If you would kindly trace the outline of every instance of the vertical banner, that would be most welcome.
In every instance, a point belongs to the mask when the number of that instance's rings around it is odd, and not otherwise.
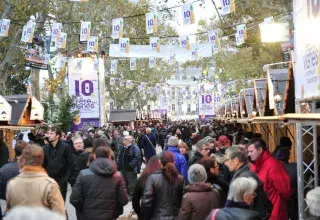
[[[155,52],[159,53],[160,51],[160,38],[158,37],[151,37],[150,40],[150,45],[153,52]]]
[[[171,65],[175,64],[176,60],[176,55],[177,54],[173,53],[171,55],[170,53],[169,61],[169,65]]]
[[[131,71],[136,70],[136,58],[130,58],[130,69]]]
[[[0,121],[11,121],[12,111],[12,107],[0,94]]]
[[[131,80],[127,80],[126,83],[126,88],[132,88],[132,81]]]
[[[36,23],[32,22],[29,21],[23,28],[22,36],[21,41],[28,43],[32,43],[33,38],[34,34],[35,24]]]
[[[112,38],[114,39],[118,39],[123,37],[123,18],[117,18],[112,20]]]
[[[149,60],[149,67],[150,69],[154,68],[156,64],[156,60],[155,57],[150,57]]]
[[[275,108],[274,93],[274,88],[273,84],[269,70],[267,72],[268,89],[269,95],[268,93],[269,97],[269,107],[270,109],[274,109]]]
[[[219,34],[218,30],[212,30],[208,32],[209,41],[212,45],[214,53],[216,53],[220,51],[221,49],[220,41],[219,37],[218,33]]]
[[[198,49],[196,48],[194,48],[191,53],[192,55],[192,59],[197,60],[198,58]]]
[[[183,48],[187,50],[190,50],[190,41],[189,36],[180,36],[180,44],[182,47]]]
[[[56,47],[61,49],[65,49],[66,48],[67,34],[68,33],[61,32],[59,40],[56,42]]]
[[[130,53],[130,39],[128,38],[120,38],[119,41],[120,50],[121,52]]]
[[[3,37],[7,37],[9,32],[10,24],[10,20],[8,19],[2,19],[0,25],[0,36]]]
[[[182,6],[183,23],[183,25],[186,25],[195,24],[195,16],[194,7],[192,3],[191,4],[187,4]]]
[[[236,33],[236,41],[237,45],[241,45],[244,44],[246,39],[247,39],[247,36],[246,25],[244,24],[240,25],[239,24],[236,28],[237,32]]]
[[[140,85],[138,85],[138,90],[140,93],[143,89],[144,88]]]
[[[222,6],[221,14],[224,15],[225,15],[235,12],[235,0],[221,0],[221,8]]]
[[[89,40],[90,39],[91,29],[91,22],[81,22],[81,27],[80,38],[80,42],[84,42]]]
[[[152,34],[157,32],[158,24],[158,17],[156,12],[151,12],[146,14],[146,28],[147,34]]]
[[[22,42],[27,42],[27,25],[24,25],[23,27],[21,39]]]
[[[110,85],[112,85],[110,86],[115,85],[115,78],[111,77],[110,78]]]
[[[56,42],[60,39],[60,36],[62,28],[62,23],[54,23],[52,27],[51,40],[51,41]]]
[[[112,72],[116,72],[117,70],[117,62],[119,61],[115,60],[111,60],[111,64],[110,71]]]
[[[87,51],[92,52],[98,52],[98,37],[94,36],[90,36],[89,40],[87,42]]]

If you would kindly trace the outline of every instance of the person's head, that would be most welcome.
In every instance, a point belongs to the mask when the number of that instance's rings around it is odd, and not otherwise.
[[[159,157],[156,155],[155,155],[151,157],[148,162],[146,166],[141,175],[141,178],[143,178],[143,182],[145,182],[146,181],[148,176],[155,171],[161,168],[161,164],[159,163],[161,163]]]
[[[93,139],[89,138],[87,138],[83,141],[84,143],[84,149],[88,148],[92,148],[93,146]]]
[[[99,146],[96,150],[93,156],[94,156],[94,159],[100,158],[104,158],[112,160],[114,160],[114,153],[111,149],[110,147],[103,146]]]
[[[30,141],[34,141],[35,137],[33,133],[31,131],[29,134],[28,132],[28,137]]]
[[[306,202],[309,207],[309,211],[311,215],[316,217],[320,217],[320,205],[319,207],[320,201],[320,187],[317,187],[312,190],[309,191],[306,196]]]
[[[48,136],[44,136],[43,141],[44,139],[44,144],[47,145],[49,144],[49,137]]]
[[[149,128],[146,128],[146,134],[152,133],[151,132],[151,128],[147,127]]]
[[[19,157],[18,161],[20,168],[24,167],[25,166],[42,166],[42,165],[44,158],[44,154],[43,149],[39,146],[35,144],[27,145],[22,152],[21,156]]]
[[[119,134],[119,131],[120,130],[116,129],[113,131],[113,134],[116,138]]]
[[[83,150],[84,148],[84,142],[82,137],[80,136],[75,136],[73,139],[73,145],[76,152],[79,152]]]
[[[267,146],[265,141],[261,139],[253,139],[249,141],[248,146],[248,156],[250,160],[251,161],[253,162],[260,158],[263,152],[267,150]]]
[[[210,148],[213,149],[215,146],[215,140],[210,136],[206,136],[203,140],[209,143]]]
[[[177,137],[173,136],[171,136],[168,141],[168,145],[171,147],[177,147],[179,143],[179,141]]]
[[[123,145],[126,147],[131,146],[133,143],[133,137],[129,135],[128,135],[124,137],[123,140]]]
[[[209,145],[206,141],[202,140],[198,141],[196,144],[196,148],[199,153],[203,156],[205,156],[203,157],[209,156],[210,150],[211,150]]]
[[[53,127],[49,129],[48,134],[49,142],[57,142],[61,137],[61,129],[60,129],[56,127]]]
[[[218,141],[218,145],[220,149],[225,149],[231,146],[231,143],[227,136],[223,135],[221,136],[220,136]]]
[[[24,149],[27,147],[28,143],[24,141],[20,140],[16,142],[14,150],[15,154],[16,159],[17,158],[20,157]]]
[[[283,147],[279,149],[276,154],[275,158],[285,163],[289,163],[290,156],[290,152],[289,148]]]
[[[130,135],[129,131],[125,131],[127,130],[123,131],[123,136],[127,136]]]
[[[226,150],[226,157],[224,162],[225,164],[228,168],[230,172],[236,172],[243,164],[247,163],[247,154],[245,150],[239,146],[232,146]]]
[[[232,182],[230,187],[229,192],[227,199],[231,201],[238,202],[244,202],[248,205],[251,205],[256,195],[256,191],[258,184],[256,180],[251,177],[248,178],[244,177],[241,177],[237,178]]]
[[[215,158],[216,157],[209,156],[211,157],[205,157],[201,158],[200,163],[205,169],[207,173],[212,173],[218,175],[219,173],[219,165]]]
[[[181,131],[178,127],[178,130],[177,128],[175,134],[178,135],[182,134],[181,133]]]
[[[261,139],[262,138],[262,134],[260,133],[254,133],[252,137],[252,139]]]
[[[292,142],[289,137],[285,136],[283,137],[281,137],[280,140],[280,144],[278,144],[282,147],[285,147],[291,149],[292,145]]]
[[[174,155],[173,153],[169,151],[165,151],[161,156],[160,159],[162,168],[161,169],[164,175],[166,180],[171,184],[172,184],[178,180],[179,173],[178,172],[174,164]]]
[[[88,137],[90,138],[94,138],[95,133],[94,130],[89,130],[88,133]]]
[[[103,138],[96,138],[98,139],[94,139],[93,142],[93,149],[92,151],[93,153],[96,149],[97,148],[101,146],[109,147],[109,144],[107,140]]]
[[[188,170],[188,179],[190,184],[194,184],[200,182],[206,182],[207,178],[207,173],[205,169],[202,165],[198,164],[193,164]]]
[[[253,136],[253,132],[245,132],[244,135],[244,139],[250,141],[250,140]]]
[[[188,154],[189,150],[187,144],[185,142],[181,141],[178,145],[178,148],[181,154]]]

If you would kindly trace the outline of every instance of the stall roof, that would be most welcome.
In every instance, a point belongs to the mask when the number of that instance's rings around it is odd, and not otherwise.
[[[21,126],[0,126],[0,130],[13,130],[17,131],[28,130],[33,130],[37,129],[35,127]]]
[[[9,124],[14,125],[18,125],[20,118],[24,110],[29,98],[29,95],[12,95],[10,96],[3,96],[3,98],[7,100],[12,107],[11,123]]]
[[[114,122],[131,121],[135,121],[136,119],[136,110],[111,110],[110,114],[110,118],[109,120],[110,122]]]

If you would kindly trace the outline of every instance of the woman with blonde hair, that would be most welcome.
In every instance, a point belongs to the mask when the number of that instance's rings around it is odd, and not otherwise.
[[[180,154],[182,154],[184,156],[188,164],[189,158],[189,149],[186,143],[182,141],[180,141],[178,145],[178,150],[179,148]]]

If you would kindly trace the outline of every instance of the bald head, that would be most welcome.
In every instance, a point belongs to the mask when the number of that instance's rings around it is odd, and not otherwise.
[[[146,128],[146,133],[148,133],[146,134],[151,133],[151,128]]]

